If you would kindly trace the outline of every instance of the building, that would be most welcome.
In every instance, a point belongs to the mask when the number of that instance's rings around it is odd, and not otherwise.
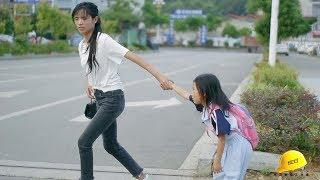
[[[9,0],[0,0],[0,5],[7,4],[9,4]]]
[[[64,11],[71,12],[77,4],[83,2],[87,1],[95,3],[98,6],[99,10],[99,11],[103,11],[109,8],[111,3],[115,0],[12,0],[15,4],[19,3],[23,3],[33,5],[37,5],[39,2],[44,1],[48,2],[49,3],[53,6],[55,6]],[[135,12],[138,13],[140,12],[142,7],[144,4],[144,0],[136,0],[137,4],[137,6],[133,8]],[[9,4],[10,0],[0,0],[0,4]]]
[[[65,10],[72,11],[75,6],[79,3],[83,2],[87,2],[88,1],[93,3],[97,5],[99,10],[99,11],[103,11],[107,9],[112,5],[113,1],[114,0],[51,0],[54,1],[54,5],[59,7],[60,9]],[[144,0],[136,0],[138,6],[134,7],[134,11],[138,13],[141,9],[144,4]]]
[[[304,17],[320,17],[320,0],[300,0],[300,2],[302,13]]]

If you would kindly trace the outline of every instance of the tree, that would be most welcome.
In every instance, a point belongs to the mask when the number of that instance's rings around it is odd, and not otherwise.
[[[190,31],[197,31],[201,26],[206,24],[206,19],[202,17],[189,17],[185,19],[181,19],[175,20],[175,22],[174,26],[175,30],[183,32]]]
[[[168,23],[169,19],[169,16],[163,13],[158,13],[156,8],[155,5],[153,5],[151,1],[145,1],[145,3],[142,9],[143,15],[143,19],[147,27],[151,27],[159,24],[163,24]]]
[[[34,27],[34,26],[32,23],[32,18],[28,17],[32,14],[30,14],[30,9],[27,5],[21,4],[19,5],[17,5],[16,8],[17,15],[14,19],[14,32],[15,36],[19,36],[19,38],[24,39],[26,39],[27,35],[27,33],[32,31]]]
[[[64,39],[71,34],[74,30],[73,23],[71,18],[69,14],[66,13],[59,10],[58,8],[54,7],[52,8],[48,3],[44,2],[39,5],[38,13],[37,11],[37,17],[36,28],[38,33],[42,36],[46,34],[51,33],[55,39]]]
[[[192,31],[197,31],[199,28],[200,27],[205,24],[206,24],[206,19],[202,17],[189,17],[185,19],[186,24],[188,25],[188,29]]]
[[[211,31],[215,30],[221,25],[222,21],[223,20],[221,16],[213,15],[214,14],[211,14],[207,15],[206,19],[206,23],[208,27],[208,30]]]
[[[219,12],[221,14],[225,15],[230,13],[242,15],[247,13],[247,10],[246,5],[248,0],[216,0],[216,5]]]
[[[31,23],[31,19],[29,17],[25,16],[20,16],[22,17],[17,17],[14,21],[14,31],[16,36],[19,35],[21,35],[26,36],[29,31],[30,33],[33,29],[33,25]]]
[[[234,38],[238,38],[240,35],[239,31],[236,29],[236,27],[230,24],[227,24],[224,28],[222,33],[224,36],[227,35]]]
[[[312,22],[307,21],[302,17],[299,0],[281,0],[279,7],[279,14],[278,41],[291,37],[296,37],[305,34],[311,30],[310,26]],[[258,21],[256,22],[255,26],[255,30],[257,33],[259,40],[266,48],[269,42],[270,29],[271,9],[271,1],[261,0],[249,0],[248,5],[249,12],[253,12],[261,9],[264,13],[263,17]]]
[[[126,29],[132,26],[136,26],[138,24],[139,20],[138,15],[134,14],[133,11],[134,11],[133,8],[136,4],[135,1],[131,0],[115,0],[114,2],[109,9],[103,12],[101,16],[103,20],[108,21],[116,21],[118,26],[116,32],[118,33],[120,32],[124,29]]]
[[[116,33],[118,30],[118,21],[114,20],[108,20],[102,19],[102,30],[107,33],[110,34]]]
[[[245,27],[241,29],[240,28],[239,32],[241,36],[250,36],[252,34],[252,30],[249,28]]]
[[[177,31],[184,32],[188,31],[188,25],[185,21],[184,19],[178,19],[174,21],[174,29]]]
[[[2,6],[0,6],[0,34],[12,34],[13,32],[13,21],[11,17],[10,18],[10,14],[9,7],[4,5]]]

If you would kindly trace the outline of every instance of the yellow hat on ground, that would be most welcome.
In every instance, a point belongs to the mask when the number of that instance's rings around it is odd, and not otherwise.
[[[290,151],[285,152],[280,158],[279,162],[278,173],[281,173],[289,171],[293,171],[300,168],[304,167],[307,163],[307,162],[303,154],[298,151],[292,150],[288,150]]]

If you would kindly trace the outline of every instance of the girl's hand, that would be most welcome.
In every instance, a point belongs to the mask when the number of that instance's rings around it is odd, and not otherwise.
[[[88,85],[86,89],[86,93],[89,98],[94,99],[96,98],[93,96],[93,87],[90,85]]]
[[[213,162],[212,169],[213,173],[218,173],[222,172],[222,169],[221,162],[216,160],[213,160]]]

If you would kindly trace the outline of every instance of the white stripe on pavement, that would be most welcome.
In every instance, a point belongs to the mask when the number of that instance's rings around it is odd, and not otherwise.
[[[70,75],[77,75],[81,74],[81,71],[75,71],[71,72],[67,72],[59,73],[49,74],[34,76],[29,76],[29,77],[13,79],[5,80],[0,81],[0,83],[4,83],[20,81],[25,80],[39,79],[48,78],[55,78],[62,77],[62,78],[67,76]]]
[[[35,111],[50,107],[61,104],[76,100],[86,97],[86,95],[82,95],[73,97],[63,100],[61,100],[43,105],[42,106],[38,106],[27,109],[20,111],[15,112],[1,116],[0,117],[0,121],[3,120],[14,117],[29,113]],[[174,75],[178,73],[194,69],[201,66],[207,64],[211,64],[209,63],[202,63],[204,64],[193,65],[176,71],[165,73],[167,75]],[[133,81],[129,83],[125,84],[125,86],[130,86],[151,80],[155,78],[150,77],[150,78],[143,79],[141,80]]]
[[[11,98],[20,94],[22,94],[28,92],[28,90],[20,90],[16,91],[12,91],[4,92],[0,92],[0,98]]]
[[[75,122],[88,122],[91,120],[87,118],[86,119],[85,115],[80,115],[82,116],[79,116],[68,121]]]
[[[153,109],[174,106],[182,104],[179,100],[175,98],[172,98],[168,100],[149,101],[132,102],[128,102],[126,103],[126,107],[132,107],[149,106],[154,106]],[[88,122],[91,120],[82,115],[80,116],[79,116],[68,121],[75,122]]]
[[[71,60],[66,62],[65,61],[61,62],[47,63],[41,63],[30,65],[18,65],[3,67],[0,68],[0,70],[7,70],[18,69],[33,68],[52,65],[58,65],[70,63],[79,62],[75,60]]]
[[[76,100],[86,97],[86,95],[79,95],[81,96],[77,96],[63,100],[58,101],[51,103],[46,104],[41,106],[34,107],[20,111],[12,113],[2,116],[0,116],[0,121],[3,120],[14,117],[29,113],[35,111],[50,107],[60,104]]]

